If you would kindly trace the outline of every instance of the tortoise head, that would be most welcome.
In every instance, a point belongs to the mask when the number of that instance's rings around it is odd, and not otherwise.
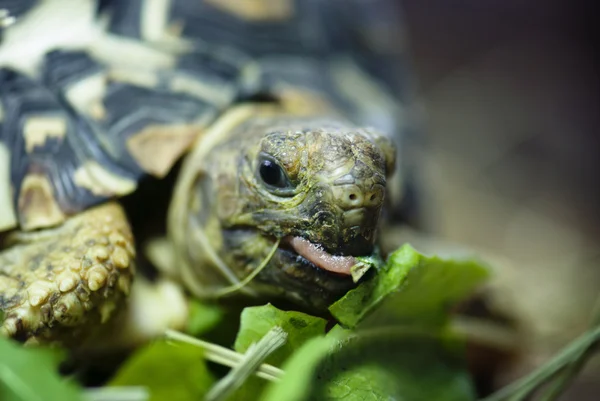
[[[395,150],[391,142],[381,134],[334,119],[278,116],[265,118],[252,118],[220,134],[221,138],[212,142],[209,135],[199,143],[184,165],[179,186],[176,191],[181,191],[181,181],[187,181],[182,197],[186,201],[179,208],[179,222],[170,226],[183,257],[184,281],[199,295],[208,294],[209,289],[238,282],[266,263],[266,267],[243,289],[262,295],[281,296],[314,309],[323,309],[355,285],[349,270],[356,263],[355,256],[370,256],[375,250],[380,217],[386,193],[386,178],[394,169]],[[175,192],[173,211],[178,202]]]

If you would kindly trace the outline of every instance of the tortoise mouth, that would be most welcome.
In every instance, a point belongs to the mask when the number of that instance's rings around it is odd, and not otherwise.
[[[282,237],[278,246],[268,263],[268,267],[261,271],[255,279],[256,285],[264,291],[264,295],[271,294],[305,306],[311,310],[324,311],[332,303],[357,285],[350,272],[350,267],[354,265],[355,256],[337,256],[331,255],[336,250],[327,249],[304,238],[290,234]],[[259,264],[264,261],[264,256],[248,254],[247,250],[250,244],[259,236],[268,241],[260,241],[264,248],[262,254],[275,239],[273,235],[266,234],[262,231],[246,227],[226,230],[223,236],[225,243],[223,250],[223,258],[230,266],[234,266],[240,277],[246,277],[248,264]]]
[[[297,255],[299,261],[307,263],[319,269],[341,276],[351,276],[351,268],[358,262],[354,256],[349,256],[333,255],[327,252],[322,245],[313,243],[304,238],[297,236],[287,236],[282,239],[280,248]]]

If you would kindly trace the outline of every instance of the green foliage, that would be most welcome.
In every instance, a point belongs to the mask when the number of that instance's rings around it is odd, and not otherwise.
[[[315,337],[325,335],[326,320],[295,311],[282,311],[268,304],[263,306],[245,308],[241,315],[241,323],[234,347],[237,352],[244,353],[250,345],[257,342],[275,326],[281,327],[288,335],[286,343],[267,358],[264,362],[279,366],[306,342]],[[231,400],[257,400],[257,395],[262,392],[267,383],[262,379],[251,377],[237,392],[232,395]]]
[[[454,261],[421,255],[408,244],[391,254],[385,266],[379,269],[377,275],[364,282],[329,308],[342,326],[335,326],[326,336],[315,338],[296,351],[283,366],[286,374],[280,383],[270,385],[264,396],[264,401],[287,400],[358,400],[362,401],[401,400],[413,401],[426,400],[456,401],[473,400],[474,396],[462,358],[462,343],[445,331],[450,309],[467,295],[489,275],[487,269],[475,261]],[[361,327],[375,327],[382,322],[394,324],[394,329],[362,330]]]
[[[0,400],[5,401],[78,401],[83,400],[77,387],[59,376],[57,372],[57,368],[63,354],[54,349],[36,349],[23,347],[19,344],[0,336]]]
[[[328,336],[324,337],[317,337],[310,340],[297,350],[282,367],[286,373],[284,377],[280,382],[269,385],[260,401],[277,401],[281,400],[292,401],[302,401],[308,399],[313,382],[315,378],[313,374],[323,359],[338,343],[338,339],[333,336]]]
[[[222,320],[224,313],[218,306],[205,304],[193,299],[190,303],[190,309],[189,318],[186,330],[187,333],[193,336],[200,336],[213,328]]]
[[[363,256],[355,257],[358,263],[351,268],[351,274],[354,282],[358,282],[369,270],[374,269],[380,270],[384,263],[378,251],[372,256]]]
[[[291,400],[295,401],[314,400],[382,401],[386,400],[427,401],[431,400],[446,401],[472,401],[475,397],[461,357],[460,344],[454,340],[437,338],[422,332],[398,329],[368,332],[347,337],[331,336],[317,338],[306,344],[294,354],[283,367],[286,372],[283,380],[270,386],[262,401]]]
[[[241,316],[241,325],[235,343],[234,348],[237,352],[244,353],[252,343],[256,343],[273,327],[278,326],[288,333],[288,337],[285,345],[269,356],[266,362],[275,365],[279,365],[284,361],[297,349],[304,343],[311,338],[325,334],[326,320],[296,311],[282,311],[269,304],[263,306],[251,307],[245,308]]]
[[[125,362],[108,385],[115,386],[142,386],[147,388],[150,394],[150,400],[189,401],[202,399],[214,382],[214,378],[207,369],[203,356],[204,352],[201,348],[186,344],[171,344],[160,340],[140,349]]]
[[[447,321],[449,309],[470,294],[476,286],[482,283],[488,276],[488,269],[474,261],[444,260],[437,257],[428,257],[419,253],[409,245],[405,245],[389,256],[387,263],[372,279],[362,283],[330,307],[331,312],[341,324],[351,328],[355,327],[372,312],[377,309],[377,315],[398,322],[423,325],[440,325]],[[386,299],[386,306],[380,305]]]

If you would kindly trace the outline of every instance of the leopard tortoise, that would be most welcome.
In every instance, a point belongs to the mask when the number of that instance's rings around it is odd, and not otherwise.
[[[0,48],[0,227],[3,242],[0,254],[0,309],[3,313],[2,333],[20,340],[36,343],[79,341],[126,306],[145,242],[153,231],[165,231],[173,255],[166,273],[192,296],[206,300],[235,295],[283,300],[319,313],[356,284],[350,273],[356,257],[376,253],[382,225],[404,211],[407,164],[402,141],[409,127],[406,115],[408,88],[399,17],[393,0],[207,0],[47,1],[0,2],[5,21]]]

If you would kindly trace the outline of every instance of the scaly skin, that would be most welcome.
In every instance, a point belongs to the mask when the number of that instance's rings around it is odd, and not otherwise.
[[[292,237],[303,237],[333,255],[367,256],[372,254],[376,246],[380,217],[386,193],[386,176],[394,171],[394,147],[385,136],[372,130],[357,127],[338,117],[314,115],[302,116],[288,114],[277,107],[257,105],[231,111],[202,139],[183,165],[173,198],[170,214],[170,234],[176,247],[177,266],[181,268],[182,281],[196,296],[208,298],[222,295],[228,286],[234,286],[260,266],[279,239],[280,245],[266,267],[241,292],[270,299],[282,297],[308,308],[320,312],[355,285],[350,276],[337,274],[318,268],[286,247],[286,240]],[[259,175],[260,164],[266,159],[280,166],[289,180],[287,188],[270,188]]]
[[[107,320],[114,310],[120,307],[129,291],[134,271],[135,252],[132,234],[122,208],[117,203],[108,203],[74,216],[58,227],[37,232],[17,232],[7,239],[13,245],[0,253],[0,309],[6,314],[0,332],[29,343],[76,342],[96,325]]]

